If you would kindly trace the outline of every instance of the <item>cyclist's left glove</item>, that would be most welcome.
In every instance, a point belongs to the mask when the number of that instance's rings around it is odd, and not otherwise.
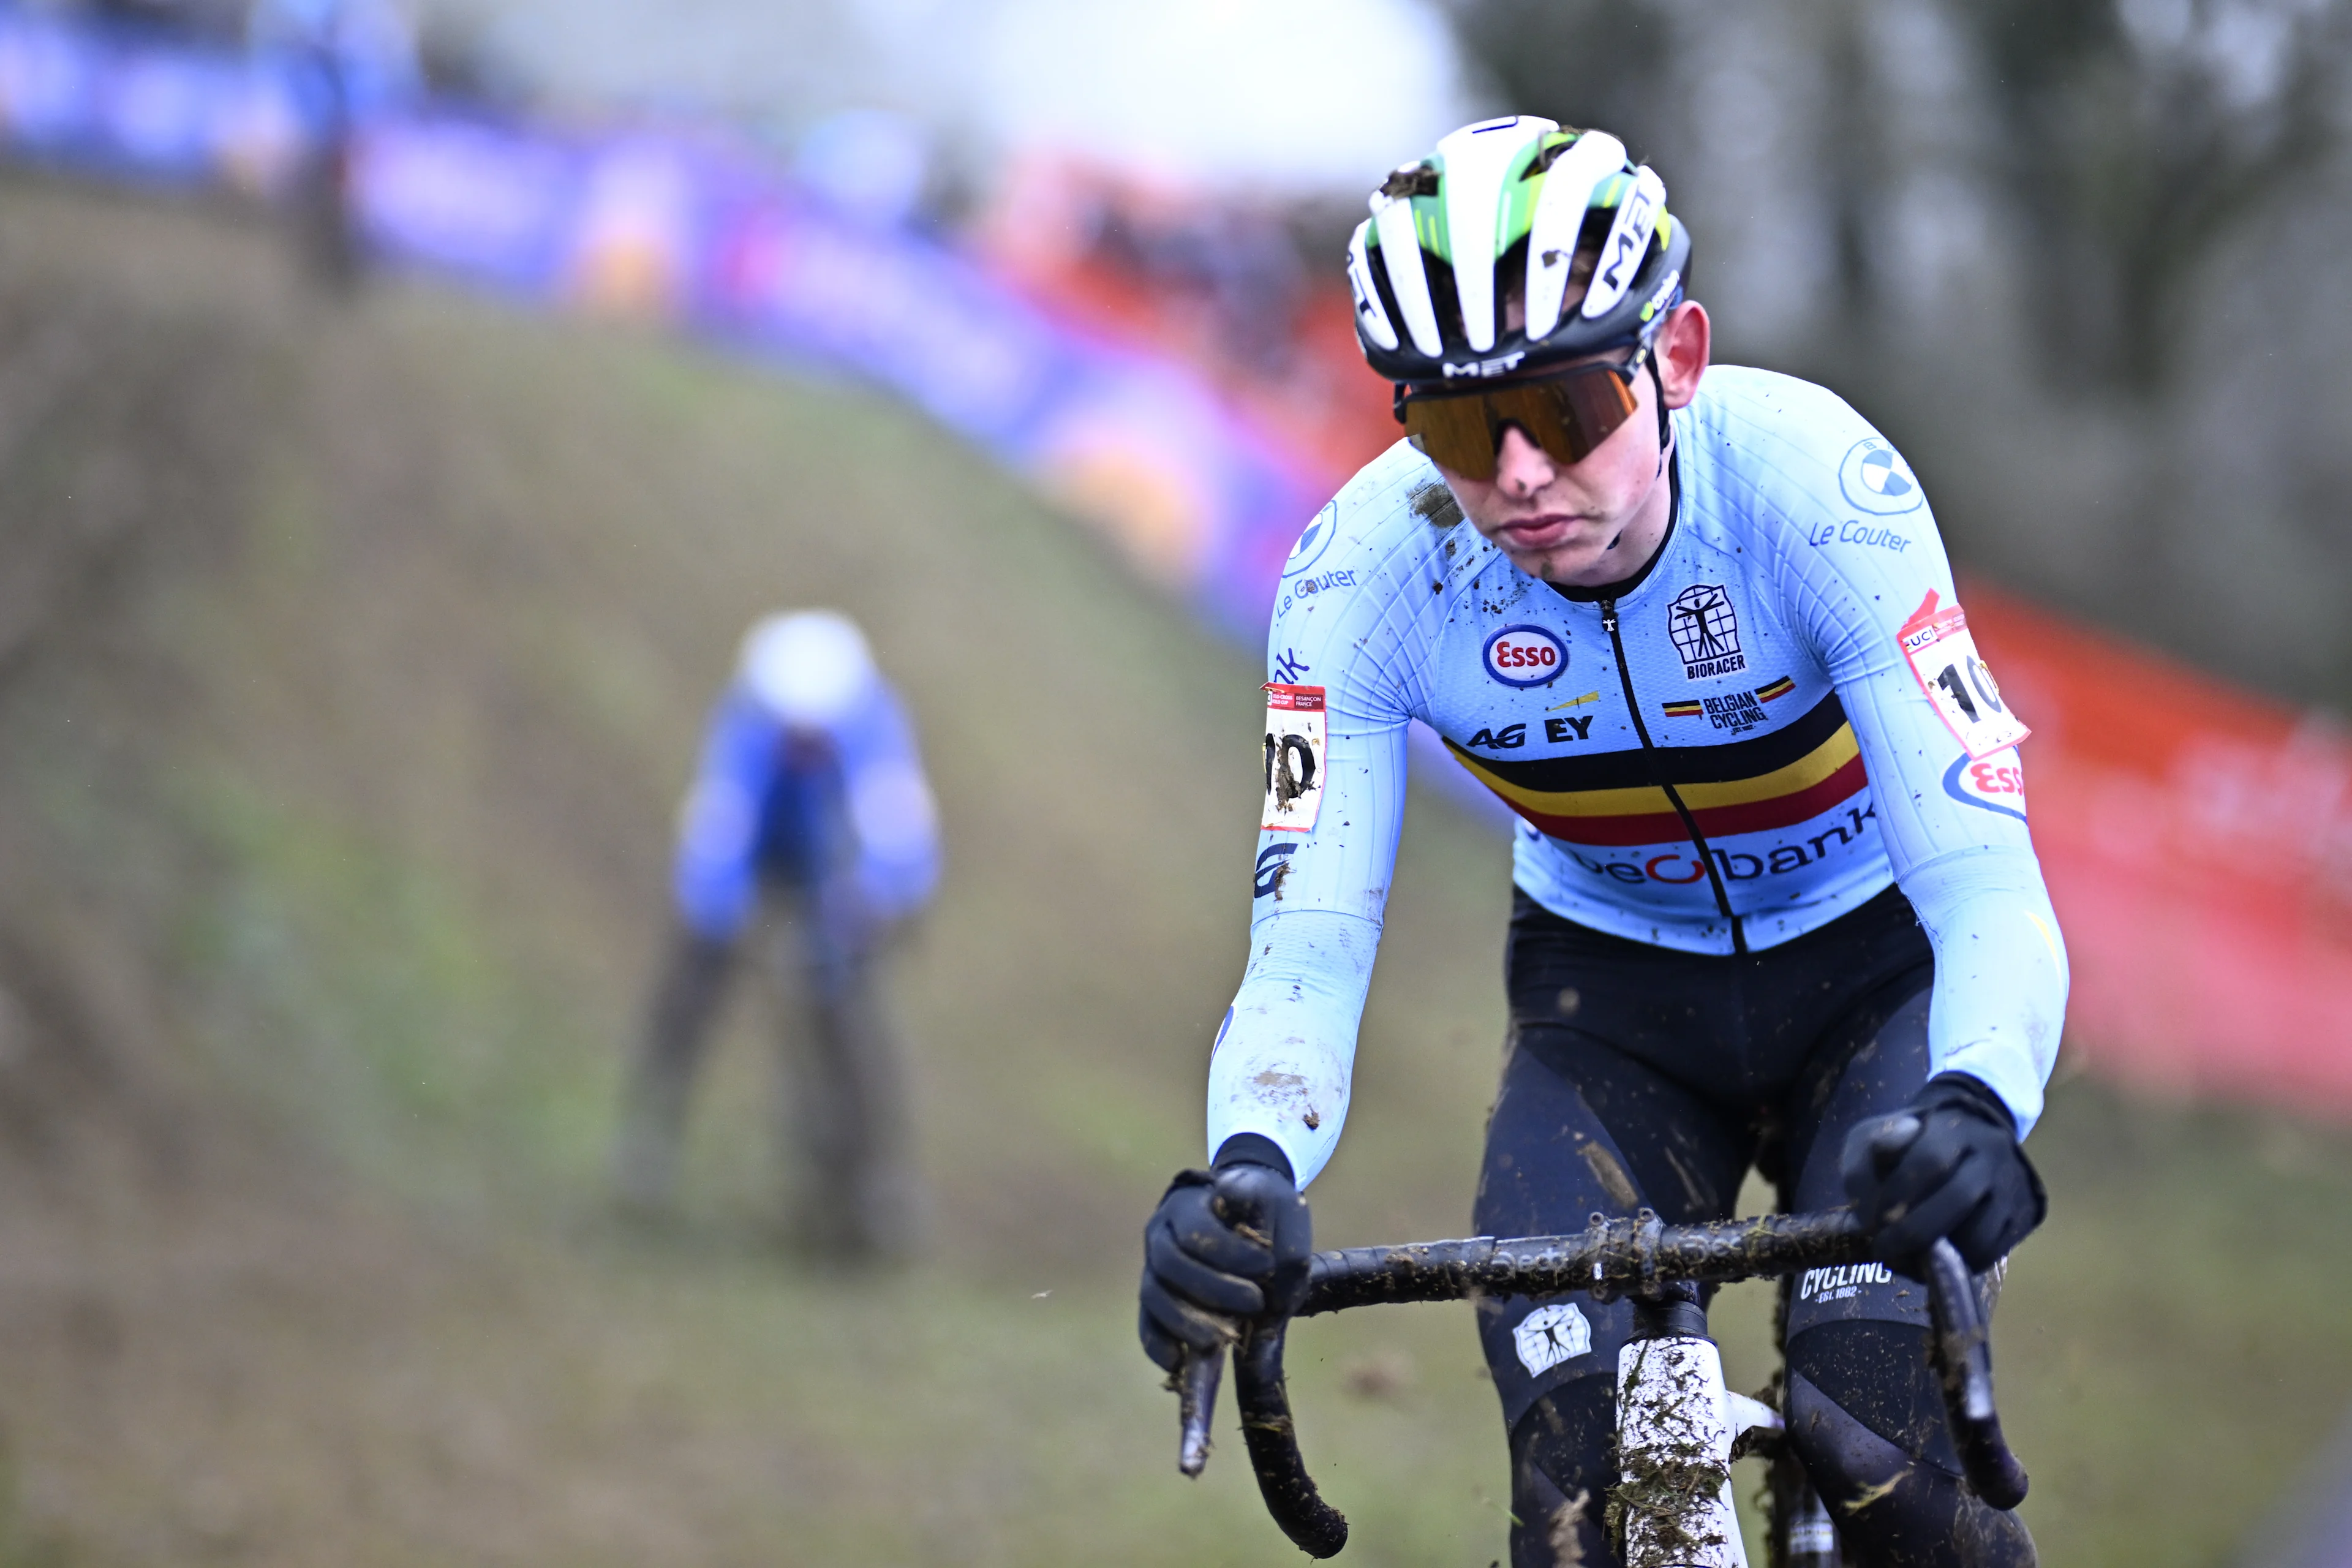
[[[1147,1354],[1166,1371],[1176,1371],[1185,1347],[1207,1352],[1234,1340],[1244,1320],[1291,1313],[1304,1297],[1312,1249],[1311,1217],[1279,1147],[1262,1136],[1239,1133],[1220,1149],[1214,1172],[1187,1170],[1176,1175],[1147,1225],[1138,1331]]]
[[[2045,1189],[2020,1145],[2009,1109],[1988,1087],[1969,1075],[1955,1072],[1932,1078],[1904,1112],[1859,1123],[1850,1132],[1843,1151],[1843,1175],[1848,1194],[1864,1224],[1874,1233],[1882,1256],[1902,1267],[1939,1238],[1949,1237],[1972,1272],[1989,1268],[2041,1223],[2048,1209]]]

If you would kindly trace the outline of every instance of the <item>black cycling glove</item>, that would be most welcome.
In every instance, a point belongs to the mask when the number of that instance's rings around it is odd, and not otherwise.
[[[1237,1339],[1244,1320],[1289,1314],[1304,1298],[1312,1247],[1311,1217],[1280,1148],[1259,1134],[1236,1134],[1219,1150],[1214,1172],[1186,1170],[1175,1177],[1146,1226],[1139,1331],[1146,1353],[1165,1371],[1176,1371],[1183,1346],[1208,1352]]]
[[[1989,1268],[2041,1223],[2048,1207],[2043,1185],[2019,1144],[2011,1114],[1992,1090],[1973,1077],[1955,1072],[1932,1078],[1904,1112],[1859,1123],[1848,1133],[1842,1165],[1844,1186],[1857,1214],[1874,1234],[1882,1255],[1901,1269],[1939,1237],[1949,1237],[1972,1272]]]

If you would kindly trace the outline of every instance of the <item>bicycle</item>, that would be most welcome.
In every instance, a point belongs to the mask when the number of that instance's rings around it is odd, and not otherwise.
[[[1488,1237],[1327,1251],[1311,1258],[1304,1297],[1294,1312],[1244,1323],[1234,1347],[1235,1385],[1245,1444],[1268,1511],[1294,1544],[1318,1560],[1337,1555],[1348,1540],[1347,1520],[1321,1498],[1298,1448],[1281,1365],[1290,1319],[1379,1304],[1462,1300],[1475,1295],[1629,1297],[1637,1306],[1634,1336],[1619,1353],[1618,1394],[1621,1480],[1610,1510],[1628,1568],[1748,1568],[1730,1488],[1732,1460],[1759,1453],[1775,1463],[1772,1556],[1776,1568],[1834,1568],[1840,1560],[1829,1518],[1782,1442],[1781,1414],[1768,1403],[1727,1392],[1695,1287],[1876,1260],[1868,1237],[1847,1210],[1669,1226],[1645,1208],[1631,1218],[1596,1215],[1582,1234],[1499,1240]],[[1949,1241],[1937,1240],[1925,1258],[1932,1321],[1930,1345],[1967,1485],[1987,1504],[2005,1511],[2023,1500],[2029,1479],[2003,1437],[1993,1397],[1987,1330],[1966,1265]],[[1196,1478],[1205,1466],[1223,1353],[1187,1354],[1170,1381],[1181,1402],[1180,1470]]]

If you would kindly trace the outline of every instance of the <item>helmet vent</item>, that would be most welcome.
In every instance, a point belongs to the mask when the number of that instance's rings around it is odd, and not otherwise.
[[[1416,165],[1404,165],[1391,173],[1380,190],[1380,195],[1391,200],[1437,195],[1440,189],[1440,174],[1432,164],[1425,163]]]
[[[1531,179],[1549,171],[1560,156],[1572,149],[1584,133],[1581,130],[1565,128],[1568,139],[1542,148],[1521,176],[1523,180]]]

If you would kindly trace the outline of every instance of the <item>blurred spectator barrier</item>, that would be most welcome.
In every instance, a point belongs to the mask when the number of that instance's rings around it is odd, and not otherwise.
[[[1976,584],[1966,598],[1980,647],[2035,733],[2022,747],[2034,837],[2066,936],[2073,971],[2069,1048],[2092,1070],[2153,1088],[2352,1112],[2352,734],[2101,635],[2073,627]]]
[[[995,244],[992,262],[809,195],[740,146],[709,133],[561,131],[434,104],[361,129],[351,171],[356,223],[379,254],[527,300],[649,317],[751,353],[854,373],[888,387],[1055,497],[1228,636],[1256,645],[1292,538],[1353,466],[1392,439],[1380,387],[1358,387],[1344,301],[1302,300],[1286,363],[1241,365],[1099,258]],[[2188,1090],[2352,1108],[2352,740],[2312,720],[2048,617],[1979,586],[1968,596],[1981,641],[2037,730],[2025,749],[2036,833],[2074,964],[2073,1037],[2082,1059],[2105,1075]],[[152,186],[279,195],[322,130],[284,68],[267,58],[0,3],[0,145],[20,160]],[[1462,784],[1443,755],[1423,775]]]
[[[1102,531],[1154,581],[1189,596],[1226,632],[1255,637],[1293,534],[1328,492],[1322,474],[1286,457],[1188,365],[1112,341],[1035,306],[971,258],[922,236],[810,199],[772,167],[719,137],[683,132],[562,131],[430,104],[359,126],[350,170],[354,221],[376,253],[522,296],[663,319],[731,346],[845,369],[879,381],[1041,486]],[[222,189],[265,200],[282,194],[324,128],[282,61],[0,2],[0,144],[22,162],[186,191]]]

